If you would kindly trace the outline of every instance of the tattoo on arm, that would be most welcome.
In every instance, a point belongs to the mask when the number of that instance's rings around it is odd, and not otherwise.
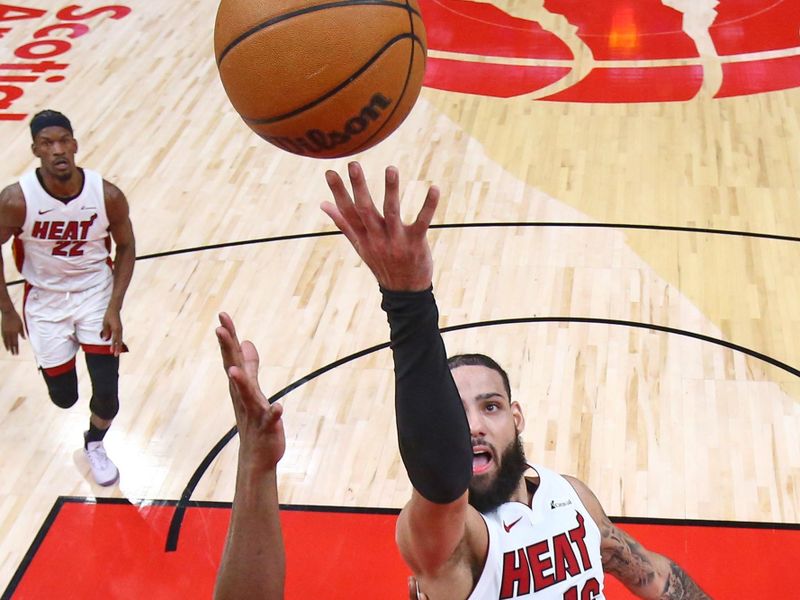
[[[702,591],[699,587],[686,573],[682,568],[673,562],[670,562],[670,571],[663,591],[659,600],[706,600],[710,597]]]
[[[646,587],[656,578],[656,571],[644,549],[638,542],[609,522],[604,525],[602,534],[605,542],[603,550],[603,567],[605,571],[612,574],[628,586],[636,588]]]
[[[709,596],[703,592],[682,568],[667,558],[648,551],[634,539],[609,521],[601,525],[603,567],[605,571],[615,576],[632,591],[646,593],[648,598],[658,598],[658,600],[709,600]],[[653,588],[659,581],[664,581],[663,589]]]

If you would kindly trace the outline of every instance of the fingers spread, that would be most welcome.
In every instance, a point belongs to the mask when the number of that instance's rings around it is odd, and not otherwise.
[[[347,220],[342,214],[338,207],[329,202],[323,202],[319,207],[329,216],[336,226],[355,247],[357,238],[353,228]]]
[[[330,209],[324,203],[322,208],[334,221],[337,226],[348,238],[351,242],[365,231],[365,225],[362,216],[353,201],[342,180],[336,172],[332,171],[326,171],[326,180],[334,198],[335,206],[338,211],[338,216]]]
[[[354,204],[361,222],[366,229],[377,229],[383,227],[383,219],[375,206],[368,188],[363,172],[359,163],[355,162],[351,162],[348,166],[348,171],[353,193],[355,199]]]
[[[347,206],[348,204],[352,204],[352,200],[340,176],[335,171],[329,170],[325,173],[326,181],[336,204],[340,209]]]
[[[403,226],[400,214],[399,172],[393,165],[386,168],[385,177],[385,192],[383,209],[383,213],[387,229],[390,236],[395,236],[401,232]]]
[[[415,234],[424,236],[429,228],[439,202],[440,193],[438,187],[432,185],[429,189],[422,207],[412,227]]]
[[[353,201],[340,176],[334,171],[330,170],[326,172],[326,181],[334,199],[335,204],[342,215],[350,222],[355,213]]]

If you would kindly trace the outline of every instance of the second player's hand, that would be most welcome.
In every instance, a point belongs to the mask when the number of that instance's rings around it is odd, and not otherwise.
[[[7,312],[2,312],[0,327],[2,330],[2,336],[5,349],[13,355],[17,355],[19,351],[19,337],[25,338],[24,326],[22,320],[19,315],[14,309]]]
[[[285,451],[285,436],[282,419],[282,406],[277,403],[270,405],[260,388],[258,380],[259,357],[255,346],[249,341],[239,342],[233,321],[227,313],[221,313],[219,317],[221,325],[216,331],[225,370],[229,380],[229,388],[240,438],[240,456],[239,467],[260,470],[274,470]]]
[[[382,215],[377,209],[369,191],[361,166],[356,161],[348,164],[348,173],[353,192],[352,198],[338,174],[333,171],[326,172],[326,180],[336,203],[324,202],[321,207],[345,236],[373,273],[381,286],[386,289],[396,291],[421,291],[431,286],[433,265],[431,253],[426,236],[439,200],[439,191],[434,185],[430,188],[415,221],[409,225],[403,224],[400,214],[399,172],[395,167],[389,166],[385,172],[385,192]]]
[[[106,340],[111,340],[111,346],[114,356],[118,357],[122,351],[123,347],[123,330],[120,312],[109,307],[106,312],[103,319],[103,325],[101,333],[101,337]]]

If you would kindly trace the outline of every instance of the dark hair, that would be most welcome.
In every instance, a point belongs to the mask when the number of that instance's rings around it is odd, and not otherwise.
[[[452,356],[448,358],[448,366],[451,371],[462,366],[482,366],[495,371],[500,374],[506,391],[508,396],[509,401],[511,401],[511,393],[509,379],[505,370],[494,360],[488,356],[482,354],[473,353],[469,354],[461,354]]]
[[[73,130],[70,122],[68,118],[60,112],[48,109],[41,111],[34,115],[30,122],[31,137],[35,141],[36,135],[43,129],[47,127],[56,126],[61,127],[67,130],[72,134]]]

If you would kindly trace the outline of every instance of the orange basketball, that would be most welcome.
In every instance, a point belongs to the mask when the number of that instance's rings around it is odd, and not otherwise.
[[[216,61],[224,88],[233,106],[250,128],[267,141],[286,151],[316,158],[342,157],[362,151],[382,141],[403,122],[417,99],[423,80],[427,47],[425,29],[416,0],[222,0],[217,13],[214,36]]]

